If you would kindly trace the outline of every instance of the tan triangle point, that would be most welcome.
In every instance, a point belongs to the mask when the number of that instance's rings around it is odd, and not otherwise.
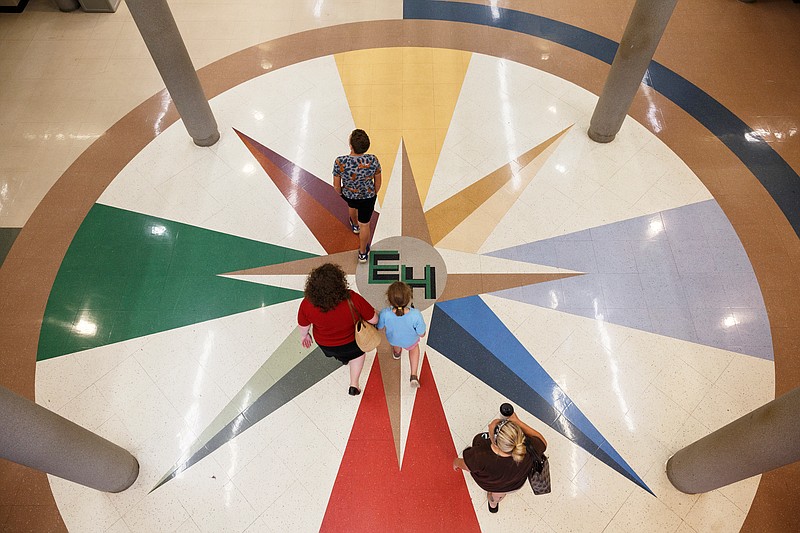
[[[572,126],[569,126],[510,162],[472,184],[426,212],[426,216],[432,239],[436,245],[456,250],[476,252],[542,167]],[[513,183],[512,178],[517,178],[518,183]]]

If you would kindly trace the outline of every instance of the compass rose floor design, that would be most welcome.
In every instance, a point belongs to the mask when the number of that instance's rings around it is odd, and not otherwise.
[[[597,96],[562,76],[480,44],[451,47],[431,38],[406,43],[389,20],[383,22],[381,39],[358,45],[316,47],[295,57],[288,52],[309,36],[272,40],[273,52],[286,54],[285,64],[265,64],[256,47],[217,62],[217,74],[235,72],[210,99],[222,136],[211,149],[194,147],[173,111],[153,119],[150,100],[139,108],[164,128],[135,138],[128,158],[106,175],[69,238],[46,299],[36,350],[36,401],[134,452],[141,473],[133,487],[119,494],[102,494],[51,476],[48,482],[64,523],[70,531],[496,531],[734,531],[743,526],[761,476],[703,495],[684,495],[670,486],[663,465],[673,452],[774,398],[776,353],[767,306],[748,253],[720,203],[693,169],[647,128],[628,116],[616,141],[598,146],[585,135]],[[347,370],[314,347],[302,349],[295,320],[307,272],[326,261],[341,264],[351,285],[378,310],[386,305],[379,273],[413,278],[415,298],[429,328],[422,344],[421,389],[410,388],[407,355],[395,362],[386,343],[367,355],[360,397],[347,396]],[[487,513],[485,496],[467,474],[452,471],[451,461],[497,414],[504,400],[548,439],[554,492],[537,498],[527,487],[505,499],[498,515]],[[372,221],[372,251],[367,265],[356,262],[357,237],[350,232],[345,205],[332,189],[331,168],[355,126],[367,130],[383,167],[383,185]],[[424,2],[408,2],[405,18],[450,20]],[[136,110],[114,128],[132,128]]]

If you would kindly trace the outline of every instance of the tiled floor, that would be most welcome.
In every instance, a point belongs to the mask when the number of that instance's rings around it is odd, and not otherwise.
[[[800,384],[795,280],[800,272],[798,181],[800,162],[797,31],[800,9],[790,2],[680,1],[648,76],[616,141],[601,146],[585,134],[607,70],[608,48],[620,39],[632,2],[606,0],[588,12],[583,2],[431,2],[422,0],[170,2],[223,135],[206,150],[190,143],[123,3],[116,14],[58,13],[48,2],[33,0],[21,15],[0,16],[0,248],[22,228],[0,271],[0,382],[134,452],[142,468],[136,484],[120,494],[100,493],[5,462],[0,463],[0,529],[11,531],[343,531],[352,530],[695,531],[791,531],[800,527],[794,490],[800,469],[793,465],[704,495],[685,495],[671,488],[663,469],[673,452]],[[331,166],[354,126],[368,130],[385,175],[374,225],[373,251],[396,250],[419,279],[426,263],[437,267],[430,299],[415,291],[428,326],[420,389],[410,389],[408,363],[393,361],[385,347],[368,356],[357,399],[346,395],[347,371],[299,343],[294,321],[305,275],[313,265],[332,260],[346,268],[351,284],[382,308],[381,286],[370,285],[369,265],[357,265],[346,211],[331,189]],[[536,497],[526,488],[504,500],[500,514],[489,514],[480,488],[449,464],[507,401],[548,439],[554,492]]]

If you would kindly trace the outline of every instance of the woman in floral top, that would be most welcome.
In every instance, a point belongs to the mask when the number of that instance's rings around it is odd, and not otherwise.
[[[336,158],[333,169],[334,188],[348,204],[351,229],[359,236],[360,242],[358,256],[359,262],[365,263],[368,257],[370,237],[370,228],[369,224],[373,213],[378,192],[381,185],[381,166],[376,156],[366,153],[370,145],[370,141],[366,132],[360,129],[356,129],[351,133],[349,141],[351,152],[347,155],[343,155]]]

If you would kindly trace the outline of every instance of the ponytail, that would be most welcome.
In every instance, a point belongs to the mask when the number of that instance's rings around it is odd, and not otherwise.
[[[526,457],[527,451],[525,443],[524,435],[522,441],[515,443],[513,450],[511,451],[511,455],[515,463],[519,463]]]
[[[397,281],[391,284],[387,290],[387,298],[388,302],[392,307],[393,312],[396,316],[401,317],[405,315],[405,309],[411,302],[413,294],[410,286],[403,282]]]
[[[509,421],[500,427],[495,436],[495,443],[502,452],[510,454],[515,463],[520,463],[525,457],[527,453],[525,435],[521,428],[514,423]]]

